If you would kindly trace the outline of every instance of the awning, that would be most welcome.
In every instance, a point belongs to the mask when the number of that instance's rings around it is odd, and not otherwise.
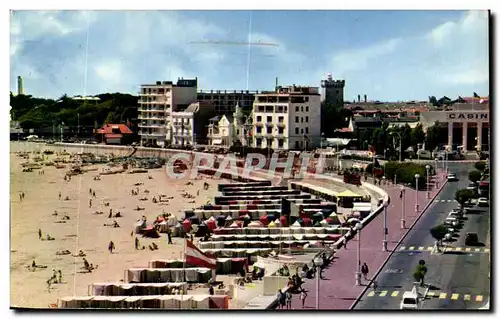
[[[346,190],[342,192],[337,194],[336,197],[362,197],[362,196],[353,192],[349,190]]]

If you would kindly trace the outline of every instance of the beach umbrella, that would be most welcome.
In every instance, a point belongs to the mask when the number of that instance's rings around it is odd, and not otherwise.
[[[192,224],[190,220],[189,219],[185,219],[182,224],[185,232],[189,232]]]

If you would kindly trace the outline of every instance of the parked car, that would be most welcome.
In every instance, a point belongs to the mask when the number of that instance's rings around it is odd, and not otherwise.
[[[465,239],[465,245],[472,246],[476,245],[480,242],[479,241],[477,233],[467,233]]]
[[[458,176],[457,178],[456,174],[452,173],[449,173],[447,177],[447,180],[450,181],[458,181]]]
[[[485,207],[489,206],[489,200],[487,198],[483,197],[482,197],[478,199],[477,204],[477,205],[481,207]]]
[[[417,310],[419,307],[419,298],[415,288],[411,290],[413,291],[407,291],[403,293],[402,299],[400,305],[400,309],[403,310],[407,310],[405,309],[412,310]]]
[[[457,226],[459,223],[458,219],[454,217],[447,217],[444,222],[444,223],[448,225]]]

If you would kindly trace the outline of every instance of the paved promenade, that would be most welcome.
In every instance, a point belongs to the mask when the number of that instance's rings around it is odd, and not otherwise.
[[[334,255],[338,258],[323,272],[324,280],[320,280],[320,292],[319,309],[348,309],[367,286],[355,286],[355,279],[357,248],[357,236],[348,243],[347,249],[341,248]],[[396,247],[398,242],[408,230],[400,228],[400,220],[404,202],[399,198],[400,186],[382,185],[381,187],[390,195],[391,202],[387,210],[388,244],[388,252],[383,252],[383,212],[361,230],[361,263],[366,262],[372,275],[376,272],[390,255],[390,251]],[[406,188],[405,203],[406,226],[409,228],[419,216],[415,211],[415,206],[417,195],[420,208],[424,209],[439,192],[434,188],[431,193],[431,199],[426,199],[426,191],[419,192]],[[316,309],[316,280],[307,280],[303,287],[309,292],[304,309]],[[293,296],[292,308],[297,310],[303,308],[297,294]],[[443,184],[441,177],[438,191]]]

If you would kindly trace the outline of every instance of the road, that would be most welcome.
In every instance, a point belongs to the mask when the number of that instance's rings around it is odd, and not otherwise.
[[[453,200],[456,189],[467,187],[467,174],[472,165],[449,163],[450,171],[456,173],[459,178],[459,182],[449,182],[417,223],[398,247],[375,279],[379,287],[375,293],[370,289],[366,290],[354,309],[366,310],[371,309],[399,309],[402,293],[406,291],[410,291],[413,285],[413,272],[420,259],[425,260],[428,270],[425,281],[430,285],[429,290],[421,289],[421,293],[426,293],[426,297],[421,304],[421,309],[478,309],[488,301],[490,292],[490,281],[488,277],[489,267],[490,228],[489,223],[489,209],[485,208],[475,213],[467,215],[463,227],[459,232],[459,237],[449,245],[455,247],[460,247],[444,254],[434,253],[430,250],[434,244],[434,240],[430,234],[429,229],[443,221],[451,209],[456,208],[458,204]],[[465,236],[466,232],[477,232],[480,240],[485,246],[465,247]]]

